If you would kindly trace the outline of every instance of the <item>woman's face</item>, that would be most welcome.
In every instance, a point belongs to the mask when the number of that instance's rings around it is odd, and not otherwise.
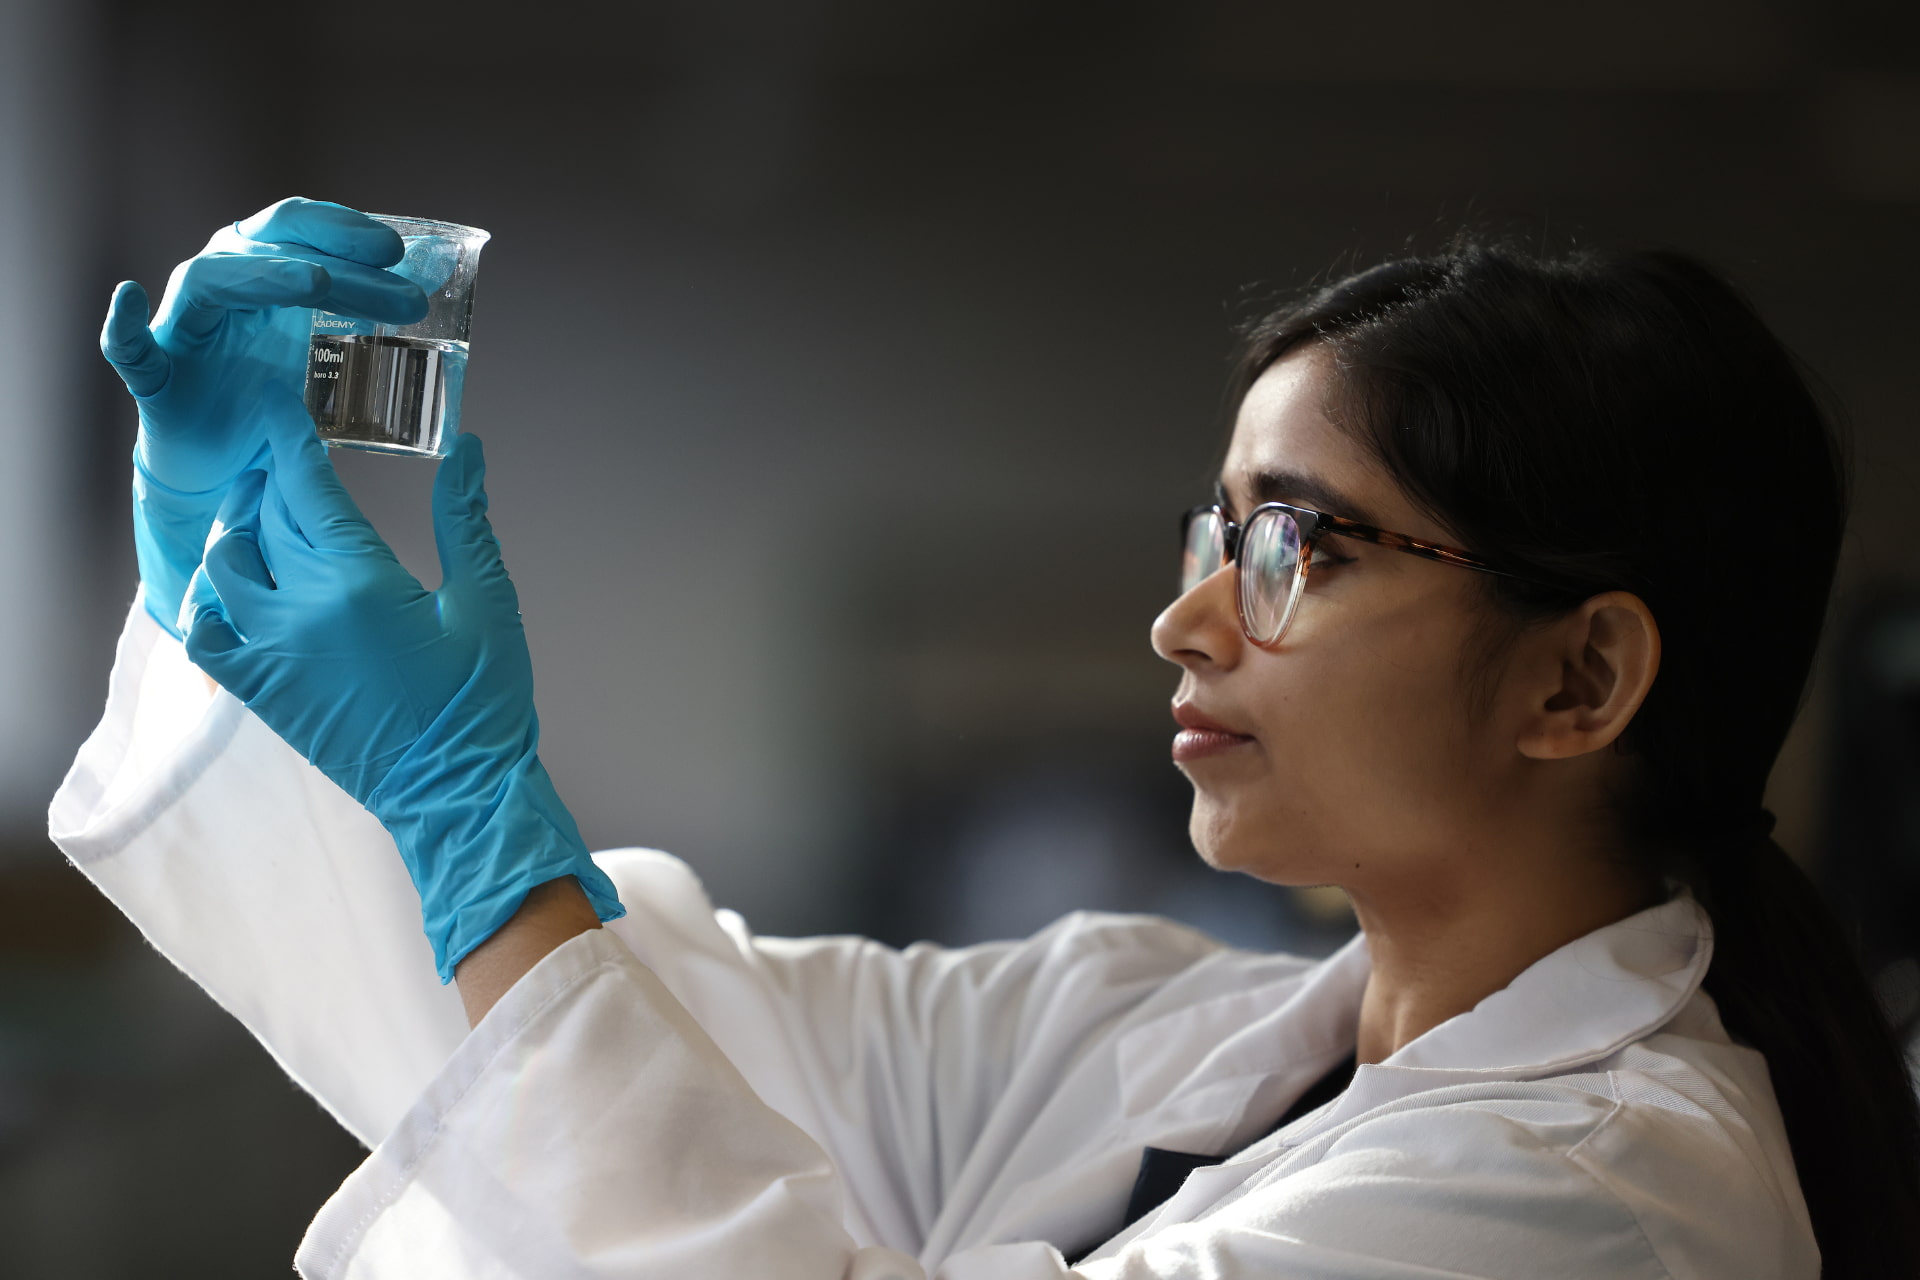
[[[1174,703],[1240,736],[1182,734],[1175,742],[1175,760],[1196,789],[1190,834],[1210,864],[1284,884],[1367,884],[1384,875],[1404,887],[1428,877],[1439,892],[1450,861],[1484,846],[1504,791],[1515,779],[1516,748],[1497,711],[1476,714],[1467,692],[1466,661],[1486,616],[1477,574],[1329,534],[1319,539],[1293,623],[1275,647],[1261,649],[1246,639],[1237,621],[1234,566],[1217,571],[1167,608],[1151,629],[1156,652],[1183,668]],[[1443,529],[1416,511],[1380,468],[1326,416],[1327,353],[1317,343],[1279,360],[1253,385],[1240,410],[1221,480],[1227,517],[1238,521],[1262,501],[1283,501],[1433,541],[1451,542]]]

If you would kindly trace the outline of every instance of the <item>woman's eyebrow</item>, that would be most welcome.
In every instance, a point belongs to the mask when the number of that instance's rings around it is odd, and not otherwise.
[[[1247,489],[1254,503],[1283,502],[1369,524],[1377,523],[1371,513],[1362,506],[1325,481],[1303,472],[1275,468],[1258,470],[1247,477]],[[1215,486],[1217,501],[1224,507],[1230,507],[1230,493],[1224,477]]]

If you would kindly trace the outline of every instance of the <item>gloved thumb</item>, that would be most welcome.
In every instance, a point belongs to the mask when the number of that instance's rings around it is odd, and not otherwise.
[[[115,289],[101,333],[100,343],[103,355],[114,368],[133,395],[144,398],[157,392],[168,382],[171,362],[153,337],[150,328],[150,302],[144,288],[134,281],[124,281]]]
[[[201,564],[196,568],[189,581],[176,622],[176,629],[184,638],[201,607],[212,606],[228,617],[234,602],[224,600],[209,571],[209,565],[224,542],[245,540],[257,560],[262,498],[267,477],[263,470],[249,469],[237,476],[222,501],[205,541]],[[262,562],[257,573],[250,574],[268,589],[272,587],[271,577]]]
[[[271,449],[273,481],[300,534],[311,546],[337,551],[387,553],[387,549],[339,479],[323,445],[316,436],[313,421],[303,410],[296,413],[270,412],[264,420]]]
[[[261,676],[260,664],[247,662],[243,627],[252,627],[247,616],[259,613],[275,586],[260,551],[261,509],[268,477],[263,470],[249,469],[236,478],[222,503],[208,537],[201,565],[194,572],[182,607],[180,626],[189,660],[245,704],[257,694]]]
[[[230,532],[242,532],[257,539],[261,528],[261,507],[268,476],[266,470],[251,466],[237,476],[224,496],[208,533],[204,549],[209,549]]]
[[[488,499],[484,486],[485,462],[479,438],[465,433],[456,437],[453,447],[436,472],[433,497],[433,523],[444,583],[503,587],[512,590],[501,559],[500,549],[487,517]]]

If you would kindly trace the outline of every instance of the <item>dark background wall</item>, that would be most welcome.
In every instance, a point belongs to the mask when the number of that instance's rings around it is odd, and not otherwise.
[[[1841,618],[1901,616],[1920,586],[1916,216],[1920,203],[1920,44],[1911,4],[1628,0],[1598,9],[1481,0],[1449,6],[796,0],[250,12],[208,4],[10,2],[17,79],[0,132],[19,143],[0,182],[0,247],[39,273],[16,293],[4,372],[46,387],[48,409],[0,411],[19,531],[0,552],[0,586],[46,596],[45,623],[4,650],[20,711],[0,734],[0,1030],[0,1274],[233,1276],[284,1266],[304,1221],[359,1155],[242,1035],[61,864],[42,836],[41,808],[98,710],[118,622],[134,586],[124,495],[133,416],[91,344],[111,284],[130,276],[153,288],[216,227],[290,193],[486,226],[465,424],[487,438],[495,517],[529,617],[549,763],[594,845],[655,844],[689,858],[717,897],[767,932],[842,930],[956,941],[1029,929],[1072,905],[1166,910],[1248,943],[1325,950],[1344,929],[1336,904],[1256,892],[1196,869],[1184,839],[1185,786],[1165,762],[1172,671],[1150,654],[1145,629],[1171,589],[1173,516],[1205,490],[1227,418],[1220,400],[1232,319],[1261,297],[1475,223],[1553,243],[1676,244],[1731,269],[1852,411],[1858,445],[1859,511],[1842,576]],[[1831,797],[1852,783],[1839,639],[1772,788],[1787,843],[1814,865],[1841,866]],[[407,561],[432,580],[424,464],[346,456],[348,480]],[[1888,680],[1920,686],[1920,630],[1893,639]],[[1757,526],[1785,519],[1792,495],[1752,495]],[[1858,813],[1912,780],[1897,773],[1848,803]]]

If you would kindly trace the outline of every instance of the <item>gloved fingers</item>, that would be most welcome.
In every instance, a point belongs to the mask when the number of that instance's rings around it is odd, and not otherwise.
[[[235,230],[246,239],[268,243],[301,245],[337,258],[376,268],[391,267],[402,260],[405,246],[397,231],[359,212],[335,203],[290,196],[235,224]]]
[[[232,310],[257,310],[269,307],[309,307],[319,305],[328,295],[332,281],[324,268],[299,258],[220,252],[204,253],[180,265],[170,285],[172,307],[162,308],[197,317],[191,327],[200,332],[211,328],[224,312]]]
[[[233,232],[249,243],[247,253],[265,252],[312,262],[328,271],[332,283],[326,298],[308,305],[381,323],[412,324],[427,316],[427,296],[414,282],[384,269],[402,262],[406,244],[395,230],[361,213],[335,203],[291,197],[235,224]],[[233,247],[231,238],[216,237],[215,243]]]
[[[203,577],[217,599],[220,613],[241,636],[250,637],[258,635],[274,604],[275,581],[263,557],[257,535],[246,531],[232,531],[211,544],[195,576],[196,581]],[[207,603],[203,596],[197,596],[190,585],[188,596],[197,611]]]
[[[177,269],[171,286],[173,295],[162,307],[171,325],[193,337],[210,332],[229,310],[251,311],[271,307],[316,307],[381,323],[408,324],[424,318],[429,304],[418,285],[393,273],[333,258],[299,246],[260,246],[280,253],[211,251],[186,261]]]
[[[183,629],[188,657],[197,665],[207,670],[207,660],[224,658],[240,649],[245,643],[239,633],[221,613],[217,605],[212,603],[204,603],[197,607]],[[220,677],[209,669],[217,681]]]
[[[456,437],[452,448],[436,472],[433,494],[433,524],[444,582],[502,586],[511,592],[497,539],[486,516],[489,503],[484,487],[485,461],[479,437],[466,432]]]
[[[325,310],[386,324],[402,325],[415,323],[426,317],[429,306],[427,296],[420,286],[393,271],[373,268],[292,243],[273,243],[260,245],[261,251],[311,263],[326,270],[330,282],[325,296],[311,304]]]
[[[268,423],[268,435],[274,459],[270,488],[277,491],[293,527],[310,546],[324,550],[374,552],[391,557],[391,552],[359,509],[341,481],[309,421],[299,425],[288,418],[276,418]]]
[[[246,662],[245,640],[216,605],[208,604],[197,608],[183,631],[186,653],[190,660],[217,683],[245,703],[251,704],[261,692],[261,664]]]
[[[135,281],[123,281],[115,290],[102,328],[100,341],[102,353],[134,396],[143,398],[154,394],[164,386],[170,374],[170,359],[153,338],[150,328],[150,300],[144,288]]]

